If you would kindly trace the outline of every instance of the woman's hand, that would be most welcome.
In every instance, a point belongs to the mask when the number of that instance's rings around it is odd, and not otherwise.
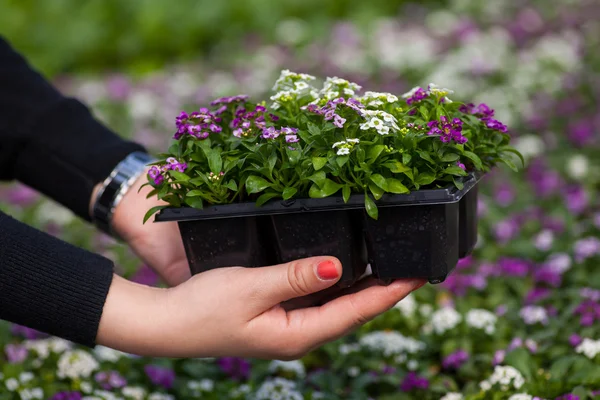
[[[143,217],[149,209],[155,206],[165,204],[154,197],[146,198],[152,188],[147,186],[140,190],[141,186],[147,182],[146,174],[142,174],[117,206],[113,215],[112,225],[114,230],[131,248],[138,257],[156,272],[169,286],[175,286],[189,279],[191,275],[187,259],[178,227],[177,222],[167,222],[155,223],[150,220],[143,224]],[[91,199],[95,199],[95,194],[100,187],[99,184]]]
[[[420,280],[396,281],[387,286],[367,285],[360,290],[340,295],[322,306],[287,310],[281,305],[286,301],[311,294],[332,286],[339,280],[342,268],[338,260],[330,257],[314,257],[276,266],[257,268],[228,267],[211,270],[195,276],[179,286],[168,289],[151,288],[132,283],[116,276],[109,293],[100,324],[97,343],[133,354],[156,357],[209,357],[232,356],[287,360],[300,358],[309,351],[345,335],[392,307],[412,291],[426,283]]]

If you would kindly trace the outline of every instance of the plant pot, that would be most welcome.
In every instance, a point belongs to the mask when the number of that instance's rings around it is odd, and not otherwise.
[[[465,180],[462,191],[452,187],[443,189],[421,190],[405,195],[385,195],[377,201],[379,212],[379,220],[373,220],[365,212],[363,195],[353,195],[346,204],[341,197],[273,201],[256,208],[255,203],[240,203],[207,207],[201,210],[190,208],[165,208],[156,215],[155,222],[172,221],[178,222],[192,274],[219,267],[232,266],[257,267],[282,263],[305,257],[324,255],[337,257],[343,264],[343,275],[337,286],[349,287],[361,277],[368,262],[376,278],[385,281],[404,278],[423,278],[432,283],[443,282],[456,266],[458,259],[471,253],[477,238],[477,187],[480,177],[470,174]]]

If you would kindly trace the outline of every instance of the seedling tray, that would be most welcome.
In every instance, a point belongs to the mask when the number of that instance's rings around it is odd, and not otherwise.
[[[384,281],[403,278],[423,278],[434,284],[443,282],[455,267],[459,259],[471,253],[477,240],[477,203],[479,175],[471,174],[463,179],[464,187],[460,190],[454,187],[418,191],[402,195],[385,195],[376,202],[379,209],[379,219],[374,220],[368,216],[364,208],[364,195],[353,195],[346,204],[341,197],[272,201],[258,208],[253,202],[211,206],[202,209],[186,208],[164,208],[155,217],[155,222],[177,222],[179,227],[192,274],[220,267],[233,266],[257,267],[278,264],[301,258],[324,255],[336,256],[343,264],[343,274],[337,286],[349,287],[361,277],[369,263],[375,277]]]

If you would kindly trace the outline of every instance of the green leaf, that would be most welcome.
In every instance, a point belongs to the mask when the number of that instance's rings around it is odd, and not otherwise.
[[[458,160],[459,160],[460,156],[458,154],[454,153],[448,153],[444,155],[441,160],[443,162],[454,162]]]
[[[312,185],[309,191],[309,197],[314,198],[323,198],[328,197],[334,194],[341,189],[343,185],[337,183],[327,178],[321,188],[315,184],[316,185]]]
[[[412,156],[408,153],[403,153],[402,156],[402,161],[404,165],[409,164],[412,158]]]
[[[258,198],[255,203],[256,206],[259,207],[263,205],[270,200],[276,197],[280,196],[280,194],[275,192],[267,192],[258,197]]]
[[[157,206],[153,207],[147,211],[143,219],[143,224],[145,224],[150,217],[159,211],[170,206],[165,205],[159,205],[161,206]]]
[[[506,146],[499,149],[503,152],[508,152],[514,154],[518,157],[521,162],[523,167],[525,166],[525,160],[522,154],[517,150],[511,147],[507,146]]]
[[[323,157],[313,157],[312,159],[312,163],[315,170],[317,171],[323,168],[327,163],[327,158]]]
[[[377,220],[378,218],[378,209],[375,203],[368,195],[369,194],[365,194],[365,207],[368,215],[373,219]]]
[[[511,365],[522,373],[527,380],[529,380],[532,378],[534,369],[537,370],[535,367],[535,360],[531,356],[528,350],[521,348],[517,348],[506,355],[504,362],[505,365]]]
[[[424,160],[432,164],[436,164],[436,163],[427,152],[423,151],[418,151],[419,156]]]
[[[233,191],[237,191],[238,190],[238,186],[236,182],[232,179],[233,180],[229,180],[224,186],[229,189]]]
[[[326,175],[324,171],[320,171],[307,178],[308,179],[317,185],[319,188],[323,187],[324,183],[325,183]]]
[[[387,190],[388,192],[398,194],[409,193],[409,191],[407,187],[403,185],[400,181],[394,178],[387,178],[386,181],[387,186]]]
[[[461,168],[457,166],[451,166],[447,168],[443,171],[446,174],[457,176],[466,176],[467,174],[467,172]]]
[[[272,186],[272,184],[263,178],[253,175],[252,175],[247,178],[245,186],[247,191],[249,194],[258,193],[266,189],[267,188]]]
[[[367,153],[367,157],[371,162],[377,159],[382,152],[384,151],[385,147],[384,145],[376,145],[369,148]]]
[[[383,164],[383,166],[389,168],[392,173],[403,173],[411,170],[411,169],[402,163],[397,160],[391,160]]]
[[[423,186],[428,185],[435,181],[436,177],[433,173],[428,172],[424,172],[422,173],[421,173],[416,177],[415,182],[416,183]]]
[[[551,364],[550,371],[551,379],[556,380],[562,380],[564,376],[567,376],[567,374],[575,362],[580,357],[577,355],[570,355],[565,357],[560,358]]]
[[[348,202],[351,195],[351,190],[349,186],[347,185],[345,185],[342,190],[343,199],[346,204]]]
[[[336,162],[337,164],[340,168],[344,166],[348,161],[349,160],[349,156],[345,155],[347,156],[339,156],[336,158]]]
[[[203,207],[203,201],[201,197],[186,197],[185,199],[185,203],[191,207],[193,208],[202,209]]]
[[[506,158],[502,158],[500,161],[506,165],[512,170],[515,172],[519,172],[519,171],[515,164],[510,160]]]
[[[290,150],[289,148],[285,150],[287,151],[286,152],[289,160],[292,165],[296,165],[298,162],[302,154],[301,151],[297,150]]]
[[[186,195],[186,197],[192,197],[201,196],[205,193],[201,190],[190,190]]]
[[[424,120],[429,120],[429,112],[424,105],[419,108],[419,110]]]
[[[370,180],[376,185],[385,191],[388,191],[386,179],[381,175],[379,174],[374,174],[370,176]]]
[[[182,182],[186,182],[190,180],[190,177],[184,173],[178,171],[172,170],[171,171],[170,169],[169,174],[178,181]]]
[[[457,179],[453,176],[452,178],[453,182],[457,188],[457,189],[462,190],[464,187],[464,182],[461,182],[463,181]]]
[[[478,156],[474,153],[469,151],[465,151],[462,155],[470,159],[477,170],[481,170],[483,168],[482,163],[482,162],[479,156]]]
[[[269,173],[273,173],[272,172],[277,162],[277,153],[273,152],[270,156],[268,160],[268,163]]]
[[[366,156],[365,150],[362,147],[358,146],[355,151],[357,159],[359,163],[364,163]]]
[[[321,134],[321,130],[315,124],[311,122],[308,122],[307,127],[310,134],[314,136],[319,135]]]
[[[385,194],[385,191],[373,183],[369,183],[369,188],[375,199],[378,200]]]
[[[287,200],[291,198],[296,194],[298,190],[296,188],[290,187],[286,187],[283,191],[282,196],[284,200]]]
[[[207,152],[207,156],[210,170],[215,174],[221,173],[222,169],[222,161],[220,153],[216,151],[212,150]]]

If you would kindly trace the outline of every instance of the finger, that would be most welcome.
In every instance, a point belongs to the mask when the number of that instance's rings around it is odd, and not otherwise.
[[[342,272],[342,266],[337,258],[325,257],[314,257],[302,259],[275,266],[251,269],[247,270],[247,274],[252,274],[253,290],[257,292],[252,296],[256,306],[263,310],[263,311],[278,304],[292,299],[309,295],[326,289],[332,286],[340,279]]]
[[[360,280],[352,286],[347,288],[336,290],[338,291],[324,291],[323,293],[324,295],[320,297],[320,304],[312,304],[321,306],[341,297],[359,292],[371,287],[376,286],[384,286],[381,282],[375,278],[371,277],[367,277]]]
[[[398,280],[387,286],[371,286],[361,291],[340,297],[322,306],[288,312],[289,327],[294,331],[298,329],[304,339],[313,347],[335,340],[347,334],[391,308],[410,293],[426,283],[422,280]]]

